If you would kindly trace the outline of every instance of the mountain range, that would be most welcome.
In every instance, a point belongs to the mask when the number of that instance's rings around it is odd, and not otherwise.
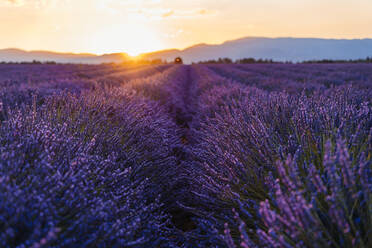
[[[146,59],[161,59],[171,61],[176,57],[180,56],[187,63],[202,61],[227,57],[234,60],[244,58],[267,59],[272,59],[276,61],[290,61],[297,62],[307,60],[312,60],[331,59],[335,60],[356,59],[362,59],[368,57],[372,57],[372,39],[330,39],[308,38],[275,38],[253,37],[247,37],[239,39],[225,42],[217,45],[201,44],[195,45],[182,50],[174,49],[158,51],[150,53],[141,54],[141,58]],[[16,62],[37,60],[42,61],[53,61],[61,63],[93,63],[95,64],[113,62],[122,62],[132,59],[125,53],[117,53],[101,55],[84,54],[59,53],[43,51],[31,51],[29,52],[18,49],[4,49],[0,51],[0,61],[11,61]]]
[[[33,60],[45,62],[46,61],[53,61],[59,63],[78,63],[95,64],[117,62],[117,63],[129,60],[129,56],[125,53],[114,53],[110,54],[98,55],[86,53],[77,54],[73,53],[61,53],[46,51],[23,51],[25,50],[10,48],[12,49],[0,49],[0,61],[11,62],[32,62]]]

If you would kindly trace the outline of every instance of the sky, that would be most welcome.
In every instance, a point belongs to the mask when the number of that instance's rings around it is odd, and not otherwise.
[[[0,48],[19,48],[29,50],[46,50],[62,52],[85,52],[99,54],[118,52],[126,52],[131,55],[163,49],[176,48],[181,49],[198,43],[218,44],[225,41],[249,36],[272,37],[306,37],[329,38],[372,38],[372,0],[366,0],[40,0],[39,0],[0,0]]]

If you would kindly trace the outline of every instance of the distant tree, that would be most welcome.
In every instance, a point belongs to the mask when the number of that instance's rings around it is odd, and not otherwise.
[[[241,64],[252,64],[256,62],[257,61],[253,58],[242,58],[244,59],[240,59],[236,61],[236,63]]]
[[[45,64],[50,65],[54,65],[58,64],[54,61],[47,61],[45,62],[43,63]]]
[[[236,62],[234,63],[241,64],[248,64],[263,63],[268,64],[277,63],[281,63],[283,62],[279,62],[272,60],[274,59],[260,59],[256,60],[255,58],[244,58],[242,59],[236,60]]]
[[[229,58],[219,58],[218,61],[218,63],[226,64],[230,64],[234,62]]]
[[[181,57],[177,57],[174,59],[174,63],[177,64],[183,64],[183,61]]]
[[[164,61],[161,59],[153,59],[153,61],[152,59],[150,63],[153,64],[164,64]]]
[[[303,63],[304,64],[323,64],[340,63],[368,63],[372,62],[372,58],[368,57],[364,58],[366,59],[354,59],[345,60],[347,59],[341,60],[324,59],[320,60],[311,60],[299,62],[299,64]]]
[[[206,61],[200,61],[197,63],[202,64],[216,64],[219,62],[215,60],[208,60]]]

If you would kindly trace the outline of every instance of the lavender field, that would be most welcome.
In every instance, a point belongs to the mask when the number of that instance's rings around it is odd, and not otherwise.
[[[276,247],[372,247],[372,64],[355,63],[351,64],[271,64],[127,65],[61,65],[0,64],[0,247]]]

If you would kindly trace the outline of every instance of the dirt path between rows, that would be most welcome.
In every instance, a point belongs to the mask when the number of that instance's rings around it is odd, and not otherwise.
[[[193,99],[194,95],[192,91],[196,83],[192,79],[192,67],[188,65],[186,69],[187,76],[185,81],[182,86],[182,106],[176,107],[175,116],[175,121],[181,130],[181,141],[183,145],[175,149],[175,155],[177,159],[177,166],[183,166],[191,162],[190,146],[193,146],[190,142],[192,139],[190,131],[191,123],[195,114],[195,103],[197,99]],[[197,225],[192,220],[195,215],[176,204],[173,204],[169,212],[172,217],[172,221],[175,226],[181,230],[188,231],[195,229]],[[177,198],[181,202],[190,202],[191,193],[188,191],[190,182],[188,178],[190,176],[186,174],[182,176],[181,175],[174,189],[174,194],[183,194]]]

